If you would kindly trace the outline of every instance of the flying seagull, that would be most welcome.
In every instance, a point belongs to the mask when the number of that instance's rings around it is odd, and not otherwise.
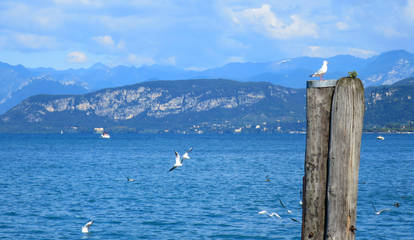
[[[182,161],[181,162],[185,159],[190,159],[190,158],[188,154],[189,153],[192,151],[192,147],[190,147],[190,149],[185,152],[182,157]]]
[[[316,72],[313,74],[309,76],[312,77],[319,77],[321,81],[322,79],[323,81],[323,76],[327,71],[327,66],[328,62],[325,60],[324,59],[322,67]]]
[[[182,166],[182,163],[183,161],[180,156],[178,152],[175,151],[175,157],[176,155],[175,160],[176,161],[174,165],[169,171],[169,172],[177,168],[178,167]]]
[[[184,153],[182,157],[180,157],[180,154],[176,151],[174,151],[175,153],[176,158],[175,159],[176,161],[174,165],[169,171],[171,171],[178,167],[181,167],[184,160],[185,159],[190,159],[189,154],[192,150],[194,148],[190,147],[189,150],[188,150]]]
[[[376,215],[380,215],[380,214],[385,211],[389,211],[392,210],[387,208],[385,209],[377,210],[374,204],[375,203],[371,203]]]
[[[89,233],[89,227],[93,224],[93,220],[91,220],[85,224],[82,228],[82,233]]]
[[[286,209],[288,214],[291,214],[293,212],[291,210],[287,209],[287,208],[284,203],[283,203],[281,199],[279,199],[279,201],[282,207]]]
[[[269,213],[265,210],[258,212],[258,214],[263,215],[265,214],[269,216],[270,217],[275,217],[275,216],[279,218],[281,218],[281,217],[278,213],[274,212]]]

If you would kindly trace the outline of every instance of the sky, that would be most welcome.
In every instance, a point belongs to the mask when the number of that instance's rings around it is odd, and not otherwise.
[[[320,0],[316,1],[302,0],[275,0],[271,1],[251,0],[246,1],[230,0],[177,0],[173,1],[159,0],[0,0],[0,61],[14,65],[21,64],[27,67],[49,67],[60,69],[88,67],[99,62],[109,66],[125,65],[129,66],[156,65],[174,66],[185,69],[198,70],[220,66],[232,62],[265,62],[303,56],[329,57],[341,54],[348,54],[363,58],[367,58],[389,50],[403,49],[414,53],[414,0]]]

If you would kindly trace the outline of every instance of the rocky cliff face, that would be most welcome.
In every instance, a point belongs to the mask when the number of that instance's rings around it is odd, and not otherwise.
[[[395,129],[393,128],[402,130],[406,129],[410,131],[414,130],[414,82],[410,79],[406,79],[390,86],[386,86],[367,88],[365,94],[365,124],[366,128],[378,129],[382,128]]]
[[[198,124],[217,124],[227,121],[231,121],[235,124],[253,124],[264,121],[294,122],[304,118],[304,90],[297,90],[276,86],[269,83],[245,83],[219,79],[213,80],[202,80],[162,81],[148,82],[124,87],[107,89],[84,95],[76,95],[54,96],[42,95],[29,98],[3,115],[0,120],[5,124],[35,124],[40,127],[61,128],[67,128],[73,126],[89,128],[93,125],[100,126],[105,125],[109,127],[122,126],[136,129],[154,123],[160,129],[168,127],[163,126],[167,121],[170,127],[186,125],[190,126]]]

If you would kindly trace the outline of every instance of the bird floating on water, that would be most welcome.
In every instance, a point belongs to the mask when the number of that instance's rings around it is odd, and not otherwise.
[[[87,222],[82,228],[82,233],[89,233],[89,227],[93,224],[93,220],[91,220]]]
[[[270,217],[274,217],[281,218],[281,217],[278,213],[274,212],[272,212],[270,213],[265,210],[258,212],[258,214],[263,215],[265,214],[269,216]]]
[[[134,182],[135,180],[135,179],[127,177],[127,181],[130,182]]]
[[[397,208],[400,207],[400,203],[399,202],[395,202],[394,201],[393,206]]]
[[[387,208],[385,209],[377,210],[374,204],[375,203],[371,203],[373,208],[376,215],[380,215],[382,212],[387,211],[391,211],[391,209]]]
[[[319,77],[321,81],[322,79],[323,81],[323,75],[327,72],[328,66],[327,68],[328,62],[329,61],[324,60],[323,63],[322,67],[317,71],[311,75],[309,76],[312,77]]]
[[[176,161],[174,165],[169,171],[169,172],[177,168],[177,167],[181,167],[184,160],[185,159],[190,159],[189,155],[187,154],[192,151],[192,147],[184,153],[182,157],[180,157],[180,155],[177,151],[173,151],[175,152],[175,161]]]

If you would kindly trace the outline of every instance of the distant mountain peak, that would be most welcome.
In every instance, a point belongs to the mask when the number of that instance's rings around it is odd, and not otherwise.
[[[109,67],[102,63],[96,63],[92,65],[89,69],[98,70],[105,69],[109,68]]]

